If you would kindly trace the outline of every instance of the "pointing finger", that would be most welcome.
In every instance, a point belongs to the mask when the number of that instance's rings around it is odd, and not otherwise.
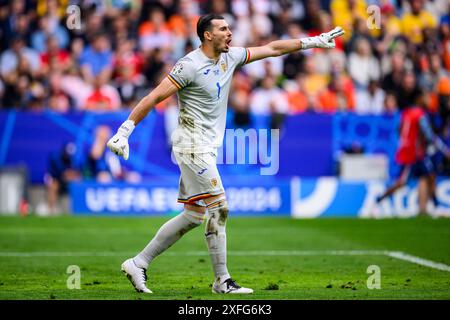
[[[335,28],[331,31],[330,31],[329,35],[331,39],[333,39],[344,34],[345,32],[342,28],[338,26],[338,27]]]

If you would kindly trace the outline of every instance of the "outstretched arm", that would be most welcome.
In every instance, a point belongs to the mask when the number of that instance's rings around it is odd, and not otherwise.
[[[153,108],[157,104],[175,93],[180,89],[166,77],[159,85],[146,96],[140,100],[138,104],[133,109],[127,120],[119,127],[118,131],[107,143],[108,148],[117,155],[123,156],[126,161],[129,155],[129,150],[128,139],[135,127]]]
[[[313,48],[326,48],[330,49],[335,47],[335,43],[334,39],[344,34],[345,32],[341,27],[337,27],[330,31],[331,32],[323,33],[318,36],[299,39],[279,40],[273,41],[264,46],[248,48],[250,54],[250,58],[248,62],[259,60],[265,58],[278,56],[301,50]]]
[[[133,121],[136,126],[148,113],[155,105],[164,100],[178,91],[178,89],[166,76],[159,85],[146,96],[140,100],[138,104],[134,107],[130,115],[129,114],[128,120]]]

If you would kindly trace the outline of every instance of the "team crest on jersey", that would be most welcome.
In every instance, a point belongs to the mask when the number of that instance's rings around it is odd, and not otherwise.
[[[183,68],[183,64],[180,62],[178,62],[173,68],[171,73],[174,74],[180,74],[182,72]]]
[[[212,186],[215,188],[217,186],[218,182],[216,178],[212,178],[210,181]]]
[[[222,70],[224,71],[222,72],[226,72],[227,68],[227,65],[223,60],[220,65]]]

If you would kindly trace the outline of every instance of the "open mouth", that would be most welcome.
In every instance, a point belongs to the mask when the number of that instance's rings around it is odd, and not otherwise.
[[[227,50],[231,45],[231,41],[233,40],[230,39],[226,41],[226,46]]]

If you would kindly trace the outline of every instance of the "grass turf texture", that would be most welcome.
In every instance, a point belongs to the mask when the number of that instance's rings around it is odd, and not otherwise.
[[[203,234],[203,226],[192,231],[152,263],[147,273],[149,277],[148,286],[155,294],[147,295],[136,293],[127,279],[120,271],[122,261],[142,249],[167,218],[83,217],[64,216],[55,218],[17,217],[0,217],[0,299],[246,299],[450,299],[450,272],[442,271],[381,255],[340,256],[320,255],[307,256],[285,255],[232,255],[238,251],[342,250],[384,250],[401,251],[450,266],[450,219],[430,219],[426,218],[374,220],[352,219],[330,219],[296,220],[288,218],[255,218],[233,217],[228,221],[227,230],[229,256],[228,261],[229,270],[239,284],[253,288],[255,294],[246,296],[215,295],[211,293],[213,274]],[[108,256],[6,256],[5,252],[81,252],[104,253]],[[66,272],[68,265],[78,265],[81,270],[81,290],[69,290],[65,284],[69,276]],[[367,289],[366,282],[369,276],[366,272],[368,265],[378,265],[381,270],[381,289]],[[205,255],[185,255],[187,251],[202,251]]]

